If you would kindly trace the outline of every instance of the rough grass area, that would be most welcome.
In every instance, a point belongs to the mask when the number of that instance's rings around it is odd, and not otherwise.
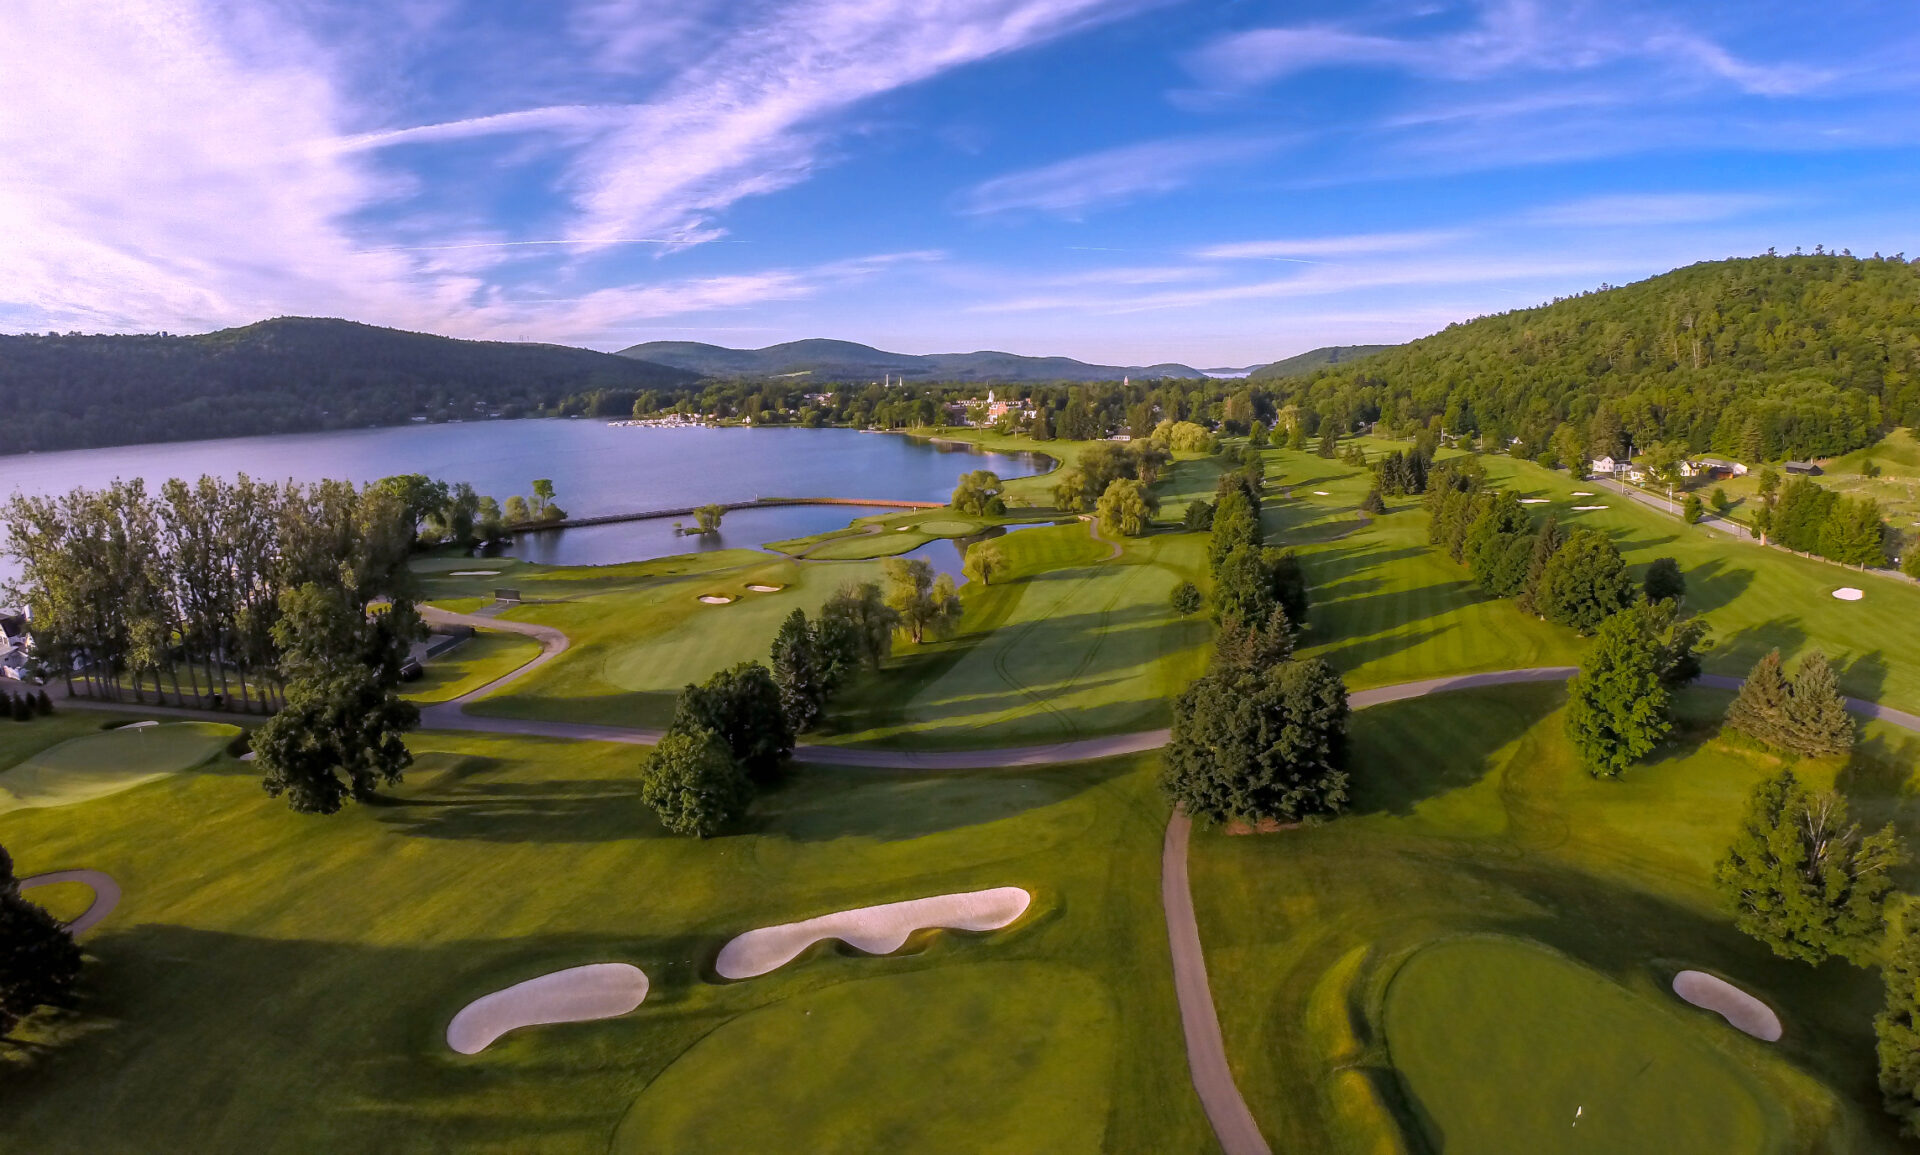
[[[622,1148],[677,1151],[769,1149],[760,1126],[780,1126],[773,1150],[871,1149],[970,1152],[986,1149],[1200,1151],[1211,1143],[1186,1072],[1158,893],[1163,811],[1147,759],[959,775],[801,769],[759,801],[744,833],[704,841],[666,836],[637,800],[631,746],[427,733],[411,739],[420,761],[390,798],[325,819],[296,815],[263,794],[249,766],[170,778],[82,806],[0,815],[0,842],[15,850],[23,873],[80,863],[110,872],[126,889],[116,914],[91,935],[78,1013],[32,1019],[19,1032],[45,1050],[0,1049],[0,1150],[56,1154],[128,1150],[580,1152]],[[1013,928],[981,935],[935,931],[880,959],[825,943],[775,974],[740,983],[719,982],[710,969],[722,944],[741,930],[861,905],[1004,884],[1031,889],[1035,907]],[[653,984],[644,1006],[620,1019],[517,1030],[474,1057],[455,1056],[443,1041],[447,1020],[475,997],[548,971],[595,961],[629,961]]]
[[[1388,516],[1364,521],[1356,510],[1372,479],[1368,472],[1304,452],[1269,451],[1268,475],[1291,487],[1292,496],[1268,500],[1265,515],[1269,539],[1299,547],[1314,590],[1307,649],[1340,667],[1355,688],[1454,673],[1576,662],[1584,643],[1569,632],[1521,614],[1510,601],[1488,598],[1473,587],[1469,572],[1426,544],[1426,518],[1416,498],[1390,499]],[[1789,660],[1818,645],[1835,661],[1847,694],[1920,711],[1920,666],[1899,657],[1920,650],[1920,587],[1734,540],[1708,528],[1692,527],[1618,494],[1578,500],[1572,491],[1601,488],[1506,456],[1482,457],[1492,479],[1524,496],[1548,499],[1527,507],[1537,519],[1552,511],[1564,526],[1602,529],[1613,538],[1637,576],[1658,556],[1676,557],[1688,581],[1686,609],[1704,616],[1713,628],[1713,646],[1705,663],[1710,672],[1743,676],[1767,650],[1778,647]],[[1868,596],[1859,603],[1838,602],[1830,593],[1841,585],[1864,586]],[[1608,505],[1608,509],[1575,513],[1574,504]],[[1373,442],[1367,448],[1377,457],[1389,444]]]
[[[420,703],[444,702],[468,693],[504,676],[538,656],[541,648],[538,642],[525,636],[498,631],[483,630],[426,664],[421,677],[403,687],[405,698]]]
[[[0,813],[27,808],[67,806],[130,789],[149,781],[188,770],[218,757],[240,729],[236,726],[205,722],[173,722],[149,727],[116,729],[73,737],[33,754],[0,771]],[[84,723],[85,715],[74,716]]]
[[[1901,1149],[1874,1082],[1872,1019],[1882,995],[1877,973],[1834,962],[1816,969],[1780,958],[1734,929],[1711,891],[1710,868],[1731,840],[1747,791],[1779,761],[1716,733],[1730,695],[1694,689],[1681,695],[1682,723],[1672,744],[1616,782],[1593,781],[1580,767],[1563,734],[1562,687],[1514,686],[1443,694],[1368,709],[1354,715],[1353,813],[1327,825],[1247,838],[1197,830],[1190,865],[1212,986],[1237,1082],[1275,1149],[1315,1152],[1363,1149],[1384,1131],[1398,1131],[1411,1150],[1589,1150],[1565,1103],[1566,1133],[1558,1145],[1536,1143],[1520,1078],[1488,1079],[1505,1106],[1474,1107],[1477,1131],[1435,1105],[1430,1076],[1397,1070],[1393,1021],[1382,1012],[1392,976],[1415,950],[1461,935],[1501,935],[1547,946],[1662,1020],[1659,1036],[1679,1029],[1743,1073],[1769,1108],[1765,1144],[1785,1150],[1869,1152]],[[1801,761],[1796,771],[1818,787],[1838,782],[1867,827],[1892,820],[1920,845],[1920,812],[1912,790],[1920,738],[1875,723],[1852,760]],[[1787,1034],[1779,1044],[1760,1043],[1670,994],[1671,977],[1684,968],[1722,975],[1778,1010]],[[1520,1025],[1542,1088],[1589,1074],[1602,1086],[1626,1056],[1610,1043],[1583,1044],[1571,1031],[1551,1050],[1538,1042],[1541,1027]],[[1440,1027],[1458,1034],[1460,1047],[1501,1045],[1462,1006],[1460,1020]],[[1683,1058],[1644,1029],[1620,1021],[1617,1030],[1646,1042],[1642,1061]],[[1517,1130],[1498,1132],[1499,1110],[1511,1110]],[[1909,864],[1898,883],[1911,889],[1920,870]],[[1639,1150],[1683,1149],[1660,1141]],[[1718,1150],[1753,1150],[1730,1140]]]
[[[1532,944],[1500,937],[1449,940],[1418,951],[1395,973],[1386,993],[1384,1019],[1387,1047],[1417,1115],[1431,1121],[1432,1138],[1460,1151],[1569,1151],[1701,1155],[1785,1150],[1786,1129],[1766,1102],[1768,1088],[1727,1055],[1700,1040],[1698,1026],[1600,974]]]
[[[855,687],[838,702],[820,741],[955,748],[1037,743],[1160,727],[1168,724],[1169,698],[1202,670],[1209,638],[1204,614],[1180,619],[1169,607],[1170,590],[1182,579],[1205,582],[1205,536],[1165,533],[1125,541],[1119,559],[1110,559],[1113,546],[1090,535],[1088,523],[1030,529],[998,539],[1010,569],[987,587],[970,582],[963,590],[964,614],[956,636],[919,647],[899,643],[895,666]]]

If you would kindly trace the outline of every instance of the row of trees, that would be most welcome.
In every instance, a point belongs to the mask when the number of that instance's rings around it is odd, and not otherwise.
[[[1847,497],[1826,489],[1807,477],[1792,478],[1775,496],[1767,482],[1773,478],[1762,477],[1761,504],[1755,515],[1755,527],[1774,543],[1796,551],[1818,555],[1843,564],[1876,567],[1887,565],[1887,530],[1878,502],[1869,497]]]
[[[1130,443],[1102,442],[1083,449],[1073,465],[1061,471],[1052,489],[1052,496],[1056,507],[1063,510],[1091,510],[1115,481],[1136,481],[1144,487],[1156,482],[1170,460],[1169,450],[1149,439]]]

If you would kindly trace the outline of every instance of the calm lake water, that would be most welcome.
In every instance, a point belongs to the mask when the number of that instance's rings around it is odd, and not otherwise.
[[[0,493],[48,494],[138,477],[153,487],[171,477],[250,475],[262,480],[341,478],[361,483],[400,473],[421,473],[450,482],[465,481],[502,501],[514,494],[530,495],[534,477],[552,479],[558,504],[574,517],[768,497],[848,497],[926,501],[946,500],[961,472],[986,467],[1005,477],[1025,476],[1047,465],[1039,455],[984,454],[959,446],[844,429],[612,428],[598,420],[532,419],[402,427],[146,445],[0,457]],[[549,564],[604,564],[706,549],[747,547],[842,527],[879,509],[805,506],[734,511],[726,515],[719,540],[679,537],[670,518],[527,535],[507,552]]]

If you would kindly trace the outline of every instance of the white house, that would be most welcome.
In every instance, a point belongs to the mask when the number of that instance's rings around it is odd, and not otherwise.
[[[1626,462],[1618,461],[1610,456],[1604,456],[1593,459],[1590,463],[1588,472],[1591,477],[1604,474],[1611,476],[1622,472],[1626,467]]]

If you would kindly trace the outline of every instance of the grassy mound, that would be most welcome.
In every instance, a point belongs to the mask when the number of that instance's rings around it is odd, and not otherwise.
[[[807,551],[805,555],[811,561],[828,561],[863,560],[898,555],[908,552],[935,539],[930,535],[917,532],[882,532],[840,537],[825,541]]]
[[[502,677],[537,657],[541,648],[539,642],[524,636],[500,631],[479,631],[476,635],[428,663],[419,679],[403,687],[405,697],[417,703],[433,703],[449,701]]]
[[[1117,1015],[1102,984],[1074,967],[1039,963],[981,963],[844,983],[790,998],[737,1018],[694,1045],[647,1088],[625,1119],[611,1148],[613,1152],[923,1151],[1010,1149],[1057,1152],[1100,1152],[1109,1111]]]
[[[69,805],[123,791],[146,782],[195,767],[214,758],[239,731],[237,726],[203,722],[178,722],[134,729],[123,728],[74,738],[33,755],[0,774],[0,813],[18,809]]]
[[[1461,1150],[1701,1153],[1756,1152],[1780,1149],[1781,1128],[1761,1104],[1768,1092],[1735,1063],[1696,1038],[1696,1028],[1599,974],[1549,951],[1511,939],[1472,938],[1447,941],[1421,950],[1402,966],[1387,989],[1384,1020],[1387,1045],[1421,1118],[1431,1120],[1430,1142]]]
[[[963,537],[978,533],[991,523],[983,521],[952,518],[936,518],[919,522],[913,527],[920,533],[938,537]]]

